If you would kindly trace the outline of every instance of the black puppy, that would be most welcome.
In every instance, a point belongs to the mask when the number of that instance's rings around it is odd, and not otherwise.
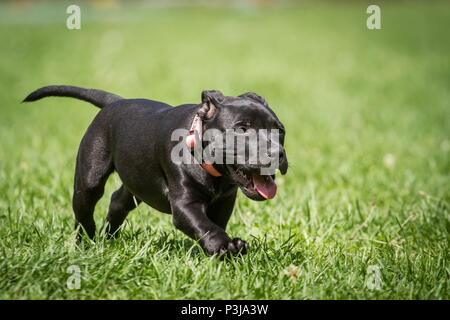
[[[48,96],[72,97],[92,103],[101,109],[87,130],[81,142],[77,158],[74,183],[73,206],[80,240],[82,226],[90,238],[94,237],[96,228],[93,217],[94,207],[103,194],[106,181],[113,171],[117,172],[124,184],[112,196],[107,217],[107,227],[105,231],[110,235],[114,235],[130,211],[141,201],[164,213],[172,213],[174,226],[193,239],[200,239],[200,244],[208,254],[235,253],[246,253],[249,244],[238,238],[231,239],[225,230],[234,206],[238,185],[245,195],[254,200],[263,200],[275,196],[276,186],[272,176],[261,176],[259,170],[264,165],[254,164],[196,164],[176,164],[171,159],[171,151],[179,141],[172,141],[171,135],[176,128],[195,128],[193,121],[204,131],[212,128],[223,132],[229,129],[240,129],[244,134],[247,129],[278,129],[280,133],[280,147],[269,156],[279,158],[279,168],[282,174],[286,173],[288,165],[284,147],[284,127],[262,97],[250,92],[236,97],[225,97],[218,91],[202,91],[202,104],[186,104],[174,107],[164,103],[145,99],[124,99],[116,95],[99,90],[67,86],[47,86],[33,92],[23,102],[35,101]]]

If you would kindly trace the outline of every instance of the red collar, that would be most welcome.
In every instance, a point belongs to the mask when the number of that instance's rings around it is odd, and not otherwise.
[[[196,114],[192,123],[191,128],[187,137],[186,140],[187,145],[192,149],[196,146],[195,132],[197,132],[200,142],[202,139],[202,132],[203,134],[202,126],[202,122],[199,116]],[[206,162],[202,162],[201,165],[204,169],[207,172],[211,175],[215,177],[217,177],[221,176],[221,173],[217,171],[211,163]]]
[[[211,175],[215,177],[218,177],[222,175],[222,174],[215,169],[213,165],[206,162],[202,162],[201,165],[206,171],[207,172]]]

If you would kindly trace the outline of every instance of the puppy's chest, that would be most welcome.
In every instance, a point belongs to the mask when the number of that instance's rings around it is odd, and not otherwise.
[[[225,184],[221,183],[217,183],[212,185],[212,190],[210,203],[216,202],[223,199],[228,198],[232,196],[236,193],[237,189],[236,185]]]

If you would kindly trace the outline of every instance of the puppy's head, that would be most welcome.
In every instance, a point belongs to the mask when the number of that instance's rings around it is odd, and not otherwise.
[[[225,177],[238,185],[246,196],[254,200],[264,200],[273,198],[276,193],[275,172],[278,168],[283,175],[287,172],[288,164],[286,153],[284,148],[285,130],[283,125],[262,97],[252,92],[245,93],[237,97],[224,96],[220,91],[214,90],[202,91],[202,106],[197,113],[203,121],[203,129],[207,132],[214,132],[208,140],[214,142],[213,154],[222,161],[213,161],[214,167]],[[217,151],[221,151],[219,156]]]

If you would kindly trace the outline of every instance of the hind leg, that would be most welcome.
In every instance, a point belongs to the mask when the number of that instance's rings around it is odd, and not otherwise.
[[[109,176],[113,171],[113,166],[111,158],[107,151],[106,144],[106,139],[102,139],[102,135],[95,135],[95,130],[88,130],[81,143],[77,158],[75,174],[75,181],[73,199],[73,208],[75,215],[75,227],[78,231],[77,243],[80,243],[83,233],[83,228],[91,240],[94,238],[96,229],[93,215],[96,204],[103,194],[106,181]]]
[[[108,214],[106,219],[106,223],[105,230],[108,237],[117,236],[117,231],[121,225],[124,221],[130,211],[136,208],[136,204],[140,204],[140,200],[136,199],[136,203],[135,202],[131,193],[122,185],[119,189],[112,194]]]

